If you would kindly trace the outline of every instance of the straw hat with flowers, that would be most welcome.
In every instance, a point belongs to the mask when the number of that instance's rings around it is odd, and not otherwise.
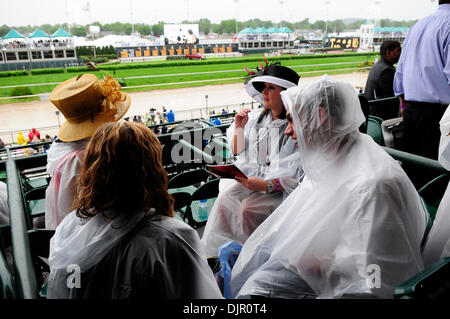
[[[131,102],[129,94],[121,91],[121,87],[119,83],[109,76],[102,80],[98,79],[94,74],[82,74],[59,84],[50,94],[50,100],[61,112],[67,121],[60,128],[58,134],[58,138],[65,142],[77,141],[92,136],[98,127],[107,122],[118,121],[126,113],[130,106]]]

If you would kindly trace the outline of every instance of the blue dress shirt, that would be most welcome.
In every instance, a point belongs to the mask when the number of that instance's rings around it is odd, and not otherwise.
[[[450,104],[450,4],[441,4],[434,13],[420,20],[411,28],[403,45],[401,56],[398,63],[394,80],[394,92],[396,96],[403,95],[406,101],[411,101],[433,103],[437,103],[446,105]]]

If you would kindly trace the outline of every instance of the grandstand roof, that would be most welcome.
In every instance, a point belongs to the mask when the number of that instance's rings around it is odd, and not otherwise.
[[[61,28],[60,28],[50,37],[56,38],[56,37],[60,38],[65,37],[73,37],[72,35],[63,29]]]
[[[262,34],[268,33],[267,29],[263,27],[257,27],[259,28],[255,29],[255,33]]]
[[[376,32],[406,32],[410,29],[406,27],[377,27],[373,30]]]
[[[250,27],[247,27],[245,28],[238,33],[241,34],[254,34],[255,32],[255,30],[254,29]]]
[[[294,31],[291,31],[288,27],[284,27],[278,30],[280,31],[277,32],[282,33],[291,33]]]
[[[25,36],[24,36],[18,32],[14,29],[12,29],[2,38],[5,39],[10,39],[25,38]]]
[[[39,29],[37,29],[27,38],[49,38],[50,36],[46,33],[38,28]]]
[[[252,27],[247,27],[240,31],[239,34],[258,34],[277,33],[290,33],[294,32],[292,31],[287,27],[280,28],[272,27],[271,27],[267,29],[263,27],[259,27],[256,29],[250,28]]]

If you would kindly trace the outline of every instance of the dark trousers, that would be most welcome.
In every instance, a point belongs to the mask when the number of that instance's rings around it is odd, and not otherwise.
[[[406,108],[403,113],[403,129],[402,148],[405,152],[407,152],[426,157],[437,160],[440,138],[440,130],[439,123],[448,105],[444,105],[433,103],[418,102],[406,101]]]

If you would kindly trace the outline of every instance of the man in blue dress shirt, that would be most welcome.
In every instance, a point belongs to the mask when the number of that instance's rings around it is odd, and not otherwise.
[[[440,137],[439,122],[450,102],[450,0],[439,0],[438,9],[432,14],[418,21],[410,30],[403,46],[401,55],[394,78],[394,95],[399,96],[401,104],[406,106],[403,115],[404,122],[403,149],[408,152],[434,159],[438,159],[438,149]]]

